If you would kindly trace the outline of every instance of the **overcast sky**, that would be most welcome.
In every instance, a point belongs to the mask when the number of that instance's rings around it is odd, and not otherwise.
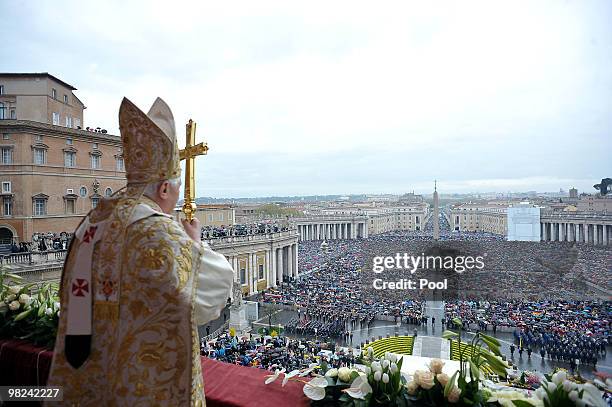
[[[77,87],[76,95],[86,104],[85,124],[118,133],[117,115],[121,98],[126,95],[146,112],[156,96],[164,98],[173,109],[182,146],[183,123],[191,117],[198,123],[198,139],[209,142],[209,156],[197,160],[197,196],[223,197],[324,194],[430,192],[435,178],[441,192],[556,190],[576,187],[581,191],[594,192],[592,185],[612,172],[612,1],[512,1],[392,2],[288,1],[200,2],[178,7],[185,2],[67,1],[12,1],[0,1],[1,27],[0,72],[48,72]]]

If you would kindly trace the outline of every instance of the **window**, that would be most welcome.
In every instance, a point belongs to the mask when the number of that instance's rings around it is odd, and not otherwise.
[[[66,139],[66,144],[69,145],[73,145],[73,139],[69,137],[69,138]]]
[[[76,153],[74,152],[64,152],[65,163],[65,167],[75,167],[76,165]]]
[[[223,221],[224,219],[223,213],[219,213],[221,214],[218,214],[218,219],[219,221]]]
[[[4,94],[4,85],[0,85],[0,95]]]
[[[3,147],[1,150],[1,163],[4,164],[12,164],[13,160],[13,149],[9,147]]]
[[[35,141],[38,142],[42,143],[43,139],[43,136],[41,135],[36,135],[35,137]]]
[[[46,150],[42,148],[34,148],[34,164],[38,165],[42,165],[46,164]]]
[[[56,89],[52,89],[52,91],[51,95],[53,99],[57,99],[57,93]]]
[[[79,118],[74,118],[74,126],[75,128],[79,128],[81,127],[81,123]]]
[[[0,120],[3,119],[5,119],[5,107],[4,103],[0,102]]]
[[[76,200],[74,199],[67,199],[65,200],[66,204],[66,213],[69,214],[74,214],[75,212]]]
[[[36,198],[34,201],[34,216],[43,216],[47,214],[46,203],[47,200],[42,198]]]
[[[16,111],[15,109],[11,109],[10,112],[10,119],[15,120],[16,118]]]
[[[109,187],[105,189],[105,196],[107,197],[111,197],[113,192],[111,188]]]
[[[8,133],[4,133],[2,137],[3,140],[10,140],[10,135]]]
[[[82,197],[86,197],[87,195],[87,188],[84,186],[82,186],[79,191],[80,196]]]
[[[12,216],[12,197],[4,197],[3,202],[3,215],[6,216]]]
[[[96,208],[97,207],[99,202],[99,198],[97,197],[93,197],[91,200],[92,204],[92,208]]]
[[[59,113],[55,112],[53,112],[52,115],[52,124],[55,125],[59,125],[60,120],[60,116]]]
[[[259,280],[265,279],[264,278],[264,266],[261,264],[259,264],[258,267],[258,276]]]
[[[241,268],[240,271],[240,280],[241,284],[246,284],[246,272],[245,268]]]
[[[100,156],[98,155],[91,155],[91,168],[94,169],[99,169],[100,167]]]
[[[69,128],[73,127],[72,126],[72,118],[70,116],[66,116],[65,119],[65,126]]]
[[[11,182],[9,181],[6,181],[2,182],[2,193],[11,193]]]
[[[116,160],[116,170],[119,171],[124,171],[124,161],[122,157],[118,157]]]
[[[211,222],[213,221],[213,214],[209,214],[208,217],[208,221]]]
[[[66,95],[63,96],[64,103],[68,104],[68,96]]]
[[[97,150],[99,146],[98,143],[93,143],[93,149],[96,150]]]

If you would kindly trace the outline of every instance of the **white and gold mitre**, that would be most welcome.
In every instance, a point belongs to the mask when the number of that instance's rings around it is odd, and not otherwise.
[[[128,184],[145,184],[168,179],[174,179],[180,177],[181,173],[179,154],[175,131],[175,123],[171,110],[162,99],[158,97],[147,114],[144,113],[129,100],[125,97],[121,104],[119,114],[119,123],[123,147],[123,153]]]

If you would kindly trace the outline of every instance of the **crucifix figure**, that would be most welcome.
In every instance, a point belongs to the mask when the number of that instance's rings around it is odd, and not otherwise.
[[[185,149],[179,151],[179,158],[186,161],[185,170],[184,199],[182,210],[188,221],[192,221],[197,208],[195,202],[195,157],[201,155],[207,155],[208,147],[206,143],[195,144],[196,123],[190,119],[186,126],[186,144]]]

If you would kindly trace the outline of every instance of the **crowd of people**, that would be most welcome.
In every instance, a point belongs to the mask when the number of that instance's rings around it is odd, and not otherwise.
[[[255,337],[232,337],[226,332],[214,340],[201,344],[201,355],[224,362],[238,365],[270,370],[285,368],[287,372],[297,369],[307,369],[312,363],[320,363],[323,359],[332,367],[348,366],[353,364],[355,359],[351,349],[346,352],[341,349],[336,350],[334,344],[315,341],[290,339],[286,337],[259,336]]]
[[[72,237],[72,233],[65,232],[57,233],[49,232],[47,233],[37,233],[32,236],[32,240],[28,242],[23,241],[18,244],[16,242],[12,242],[10,246],[10,252],[14,254],[16,253],[41,252],[46,252],[52,250],[56,251],[59,250],[65,250],[69,247],[70,241]]]
[[[610,291],[611,251],[594,246],[557,242],[508,242],[499,236],[481,232],[473,233],[450,231],[447,222],[441,221],[441,241],[432,241],[431,219],[421,231],[395,231],[363,239],[327,241],[322,249],[322,241],[304,241],[299,244],[298,260],[300,277],[280,283],[277,287],[268,289],[261,298],[265,301],[294,309],[295,315],[284,324],[285,334],[297,337],[326,338],[344,338],[348,343],[354,331],[370,327],[377,318],[418,325],[427,320],[422,308],[429,294],[418,290],[375,290],[371,280],[382,276],[372,272],[372,259],[376,256],[393,256],[396,252],[418,255],[442,252],[485,257],[484,270],[463,272],[454,279],[453,298],[446,298],[445,324],[457,316],[474,329],[514,331],[516,350],[529,352],[536,351],[554,360],[594,364],[603,356],[612,339],[610,331],[611,302],[600,299],[601,293],[585,281]],[[283,365],[288,369],[297,365],[306,366],[311,359],[300,354],[298,343],[276,338],[269,343],[253,341],[234,344],[235,339],[226,338],[208,347],[208,352],[215,352],[213,357],[235,363],[265,366]],[[385,270],[383,279],[393,281],[408,277],[405,270]]]
[[[286,223],[270,222],[272,223],[260,222],[261,223],[242,224],[227,226],[202,226],[201,235],[202,240],[227,237],[252,235],[274,233],[289,230],[289,225]]]

